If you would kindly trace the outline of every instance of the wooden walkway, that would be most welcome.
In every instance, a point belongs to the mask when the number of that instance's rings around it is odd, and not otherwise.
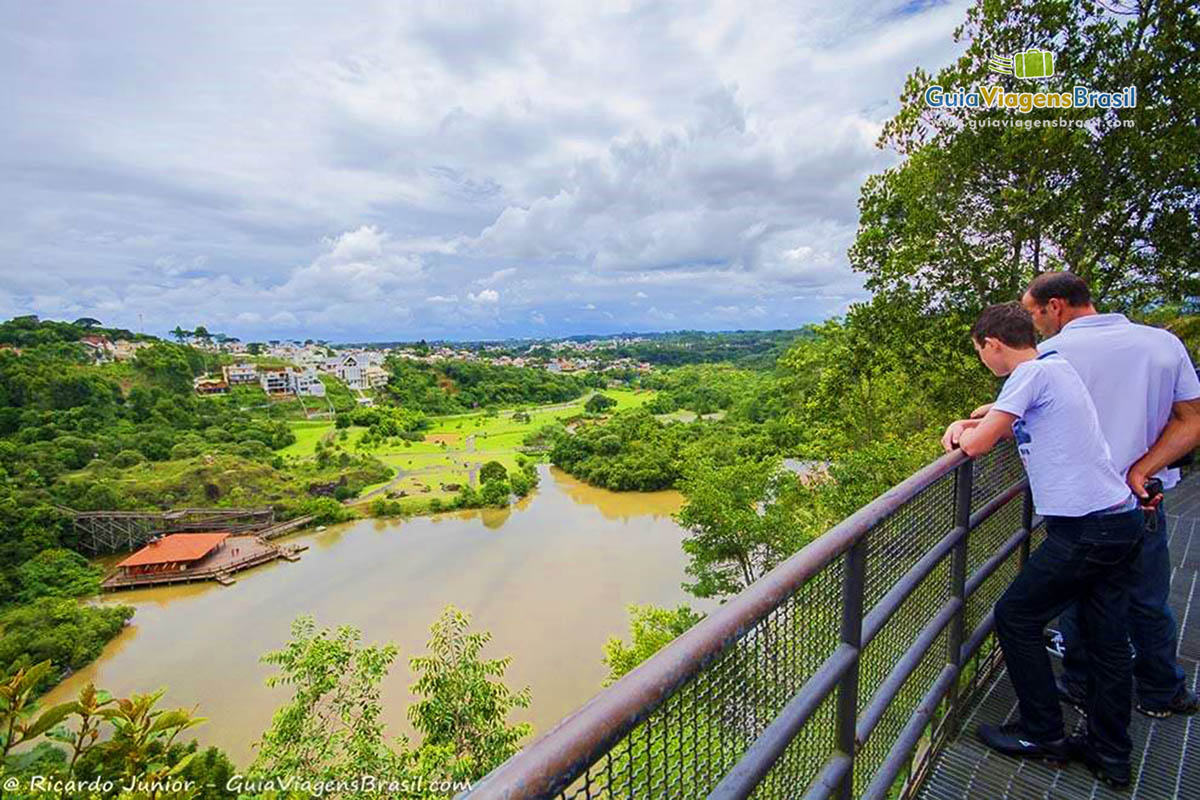
[[[961,735],[937,756],[918,795],[923,800],[959,800],[963,798],[1014,799],[1175,800],[1200,799],[1200,716],[1152,720],[1134,711],[1132,728],[1134,777],[1129,789],[1115,790],[1095,781],[1085,767],[1075,763],[1062,770],[1041,763],[1018,760],[993,753],[978,741],[974,732],[980,723],[1004,723],[1017,718],[1016,699],[1006,674],[1003,670],[980,691],[977,701],[967,711]],[[1170,601],[1179,626],[1179,661],[1195,691],[1200,672],[1200,474],[1194,474],[1167,495],[1166,504],[1173,570]],[[1079,712],[1064,705],[1066,726],[1082,730]]]
[[[214,580],[226,586],[234,582],[230,576],[234,573],[281,558],[296,560],[302,547],[273,545],[259,535],[242,535],[228,538],[221,550],[204,558],[194,567],[185,570],[125,577],[118,572],[111,575],[101,583],[102,589],[110,591],[115,590]]]

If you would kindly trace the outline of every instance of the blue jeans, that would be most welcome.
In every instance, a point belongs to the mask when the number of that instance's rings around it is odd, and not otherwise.
[[[1045,743],[1061,739],[1064,734],[1062,713],[1043,636],[1044,627],[1071,605],[1079,606],[1079,625],[1086,633],[1086,644],[1092,665],[1087,678],[1089,743],[1093,749],[1112,759],[1128,759],[1132,747],[1129,736],[1131,681],[1131,658],[1128,644],[1127,617],[1132,580],[1131,566],[1140,549],[1144,527],[1142,511],[1136,509],[1127,512],[1079,517],[1046,517],[1047,537],[1030,558],[995,606],[995,628],[1019,705],[1022,728],[1031,739]]]
[[[1143,707],[1151,709],[1165,709],[1185,686],[1185,674],[1177,662],[1177,632],[1176,621],[1168,604],[1171,570],[1165,511],[1159,503],[1157,532],[1147,531],[1141,551],[1133,566],[1134,584],[1131,591],[1129,615],[1130,639],[1136,654],[1133,671],[1137,693]],[[1063,637],[1066,653],[1064,657],[1065,679],[1076,686],[1086,686],[1089,661],[1087,651],[1082,641],[1076,607],[1071,605],[1060,617],[1058,627]]]

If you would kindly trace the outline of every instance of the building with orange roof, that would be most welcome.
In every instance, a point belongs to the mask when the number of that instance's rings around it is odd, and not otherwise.
[[[121,574],[126,577],[186,570],[223,548],[230,534],[226,532],[207,533],[175,533],[152,541],[116,565]]]

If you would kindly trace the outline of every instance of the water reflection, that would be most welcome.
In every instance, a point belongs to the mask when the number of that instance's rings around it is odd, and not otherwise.
[[[606,519],[625,521],[632,517],[648,514],[658,517],[669,517],[680,509],[683,501],[680,493],[674,490],[620,493],[597,488],[571,476],[556,467],[550,467],[549,471],[557,487],[576,503],[596,508]]]
[[[136,606],[135,625],[110,644],[99,661],[68,679],[45,700],[48,704],[72,698],[86,680],[121,695],[167,686],[169,706],[195,706],[210,721],[196,730],[198,739],[225,747],[240,766],[252,759],[250,745],[270,723],[272,713],[288,697],[285,689],[267,689],[261,653],[284,644],[294,617],[310,612],[321,625],[353,624],[363,630],[364,641],[395,641],[401,652],[383,691],[389,735],[414,734],[405,716],[414,678],[407,659],[423,653],[430,625],[447,603],[472,613],[474,628],[494,634],[484,657],[513,656],[506,681],[514,689],[529,685],[533,694],[533,707],[512,715],[514,720],[529,720],[540,733],[597,692],[606,671],[601,661],[603,642],[611,635],[628,635],[627,605],[650,603],[673,607],[683,600],[704,611],[714,605],[688,598],[680,587],[686,560],[679,543],[684,534],[669,516],[681,504],[678,493],[616,494],[591,488],[557,470],[541,467],[538,492],[509,509],[488,509],[393,521],[368,520],[295,535],[288,540],[311,545],[298,563],[277,562],[239,575],[237,585],[194,584],[109,595],[100,600]]]

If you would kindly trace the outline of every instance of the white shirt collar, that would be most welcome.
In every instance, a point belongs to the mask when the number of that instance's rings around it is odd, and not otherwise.
[[[1060,333],[1070,328],[1085,327],[1095,327],[1124,324],[1129,324],[1129,320],[1123,314],[1117,313],[1106,313],[1102,314],[1094,314],[1078,317],[1065,324],[1060,330]]]

